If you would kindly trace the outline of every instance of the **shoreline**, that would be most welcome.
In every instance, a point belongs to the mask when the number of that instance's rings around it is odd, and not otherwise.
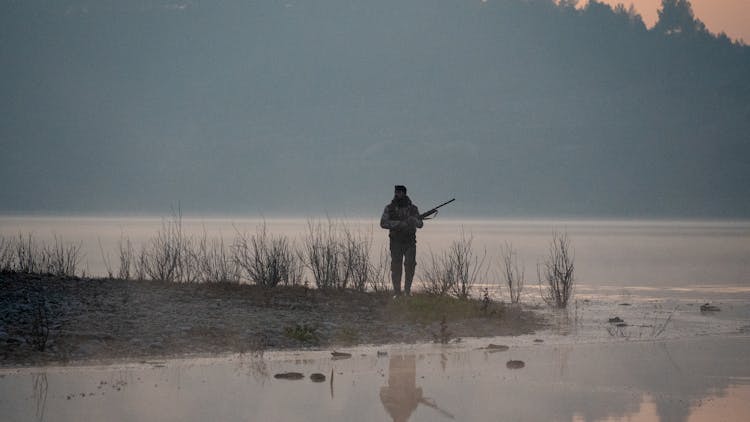
[[[324,290],[279,286],[269,289],[247,284],[193,283],[185,284],[130,280],[69,278],[35,274],[0,273],[0,368],[33,367],[43,365],[74,365],[132,363],[165,358],[188,359],[238,354],[261,355],[265,352],[328,352],[339,349],[386,348],[445,342],[454,345],[486,346],[487,342],[516,345],[538,339],[556,345],[649,341],[750,333],[750,304],[742,300],[712,301],[721,311],[704,313],[700,308],[706,298],[667,297],[657,300],[618,295],[576,299],[567,310],[556,310],[537,303],[513,305],[493,301],[485,311],[481,299],[463,300],[418,294],[406,300],[393,300],[389,294],[346,290]],[[48,318],[49,337],[44,351],[35,350],[32,335],[35,311],[44,302]],[[620,328],[607,321],[615,316],[626,322]]]
[[[322,350],[367,345],[409,344],[433,342],[448,343],[464,337],[491,337],[530,334],[548,325],[540,312],[525,307],[493,302],[486,305],[475,299],[463,300],[417,294],[409,298],[392,299],[389,294],[343,290],[324,290],[278,286],[270,289],[246,284],[193,284],[57,277],[49,275],[1,273],[0,306],[3,324],[0,330],[0,367],[78,364],[88,362],[114,362],[238,353],[261,353],[265,351]],[[49,333],[42,351],[40,345],[45,330]]]
[[[446,345],[432,342],[368,344],[357,344],[335,348],[326,348],[322,347],[277,349],[241,353],[230,351],[214,353],[193,353],[153,356],[96,358],[65,361],[50,361],[39,363],[0,364],[0,377],[9,374],[31,374],[40,371],[76,371],[81,369],[94,370],[153,368],[188,365],[211,365],[232,362],[254,362],[280,363],[318,361],[345,361],[357,358],[387,358],[391,356],[414,355],[423,357],[444,354],[451,355],[482,352],[491,355],[496,354],[508,357],[506,353],[499,353],[486,346],[491,344],[497,346],[498,341],[515,353],[524,353],[536,350],[590,348],[608,348],[669,345],[679,343],[701,342],[750,341],[750,333],[720,333],[690,337],[674,337],[644,338],[610,341],[588,339],[571,342],[550,341],[550,335],[532,333],[517,336],[467,337]],[[352,355],[343,357],[333,357],[333,351]]]

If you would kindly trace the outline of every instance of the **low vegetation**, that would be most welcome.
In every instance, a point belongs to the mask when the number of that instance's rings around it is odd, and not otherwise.
[[[289,327],[285,327],[284,334],[288,337],[294,339],[302,343],[311,344],[316,344],[320,341],[317,332],[317,328],[311,325],[305,324],[297,324]]]
[[[495,316],[500,317],[504,312],[505,308],[500,302],[493,302],[487,303],[483,300],[477,299],[461,299],[445,295],[417,294],[410,297],[393,301],[387,304],[387,312],[395,318],[424,323],[432,323],[447,318],[448,321],[453,321],[471,318],[483,318],[487,316]]]
[[[236,231],[234,239],[228,242],[221,238],[186,233],[178,210],[170,218],[166,218],[154,236],[137,246],[125,234],[119,239],[116,259],[111,259],[100,246],[108,277],[124,280],[148,280],[179,283],[253,284],[270,289],[280,285],[387,293],[391,290],[389,253],[386,246],[375,250],[372,230],[355,229],[345,223],[332,220],[308,220],[307,230],[299,240],[271,233],[264,222],[253,232]],[[507,242],[501,249],[499,266],[488,260],[486,250],[479,251],[475,248],[473,236],[462,231],[445,251],[433,252],[421,259],[416,284],[422,292],[435,297],[449,296],[465,300],[483,295],[489,299],[487,284],[499,284],[489,278],[490,268],[500,268],[498,277],[508,289],[508,298],[511,303],[520,303],[524,286],[524,266],[512,244]],[[82,243],[69,243],[56,235],[51,243],[39,241],[31,235],[20,234],[14,238],[0,237],[0,271],[33,274],[49,274],[68,277],[81,275]],[[565,308],[573,294],[574,278],[574,259],[567,234],[554,232],[548,255],[537,267],[542,299],[552,306]],[[476,290],[479,283],[483,284],[483,290]]]
[[[325,222],[308,221],[308,231],[303,239],[299,253],[314,282],[316,287],[323,289],[332,288],[345,289],[349,287],[363,292],[369,286],[376,290],[383,290],[383,280],[387,263],[383,259],[375,260],[372,253],[373,235],[371,231],[357,231],[343,223],[337,223],[329,219]]]
[[[79,266],[83,257],[81,250],[82,244],[66,242],[63,238],[55,235],[51,244],[40,241],[30,234],[25,235],[20,234],[15,238],[7,238],[0,236],[0,271],[25,273],[30,274],[48,274],[71,277],[76,275],[79,271]]]
[[[294,286],[302,284],[302,264],[296,253],[292,244],[286,237],[269,235],[265,222],[256,230],[256,234],[238,233],[234,243],[232,260],[241,271],[245,277],[258,285],[266,287],[274,287],[279,284]]]
[[[502,272],[505,283],[508,288],[510,303],[519,303],[525,282],[525,272],[522,262],[519,267],[518,251],[514,249],[512,243],[506,243],[501,249],[501,257]]]
[[[554,232],[552,240],[549,245],[548,254],[544,261],[537,266],[537,272],[542,299],[548,304],[560,308],[566,308],[573,294],[574,280],[574,256],[567,233]]]
[[[424,291],[430,294],[440,296],[451,294],[459,298],[465,299],[470,296],[475,285],[478,281],[487,277],[486,249],[482,254],[477,254],[473,247],[473,236],[467,235],[462,231],[460,238],[452,242],[448,250],[438,254],[431,252],[429,260],[423,265],[422,276],[422,286]]]

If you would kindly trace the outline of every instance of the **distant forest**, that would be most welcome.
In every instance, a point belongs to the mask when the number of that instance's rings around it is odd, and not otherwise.
[[[709,32],[686,0],[663,0],[657,24],[649,30],[632,6],[611,7],[593,0],[580,9],[573,0],[330,0],[308,1],[173,0],[87,1],[0,0],[0,179],[0,213],[53,212],[164,212],[179,201],[187,212],[305,215],[324,213],[355,215],[378,214],[395,184],[408,184],[410,193],[422,206],[455,196],[454,215],[503,217],[750,218],[750,46]]]

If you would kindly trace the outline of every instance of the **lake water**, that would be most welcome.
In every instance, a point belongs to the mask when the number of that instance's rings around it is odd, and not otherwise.
[[[500,245],[511,241],[526,266],[528,302],[537,290],[535,265],[545,256],[553,231],[567,232],[574,250],[577,282],[575,304],[566,312],[542,310],[559,323],[534,335],[498,338],[463,339],[460,343],[446,345],[432,344],[365,346],[349,349],[351,359],[333,360],[328,350],[271,351],[261,357],[247,355],[176,359],[107,365],[28,368],[0,368],[0,413],[8,420],[28,421],[131,420],[253,420],[276,421],[307,420],[433,421],[438,420],[697,421],[745,421],[750,413],[750,253],[750,222],[726,222],[434,220],[419,232],[419,259],[423,264],[430,251],[440,253],[462,234],[473,237],[475,250],[487,250],[488,259],[497,263]],[[161,228],[162,218],[99,218],[1,217],[0,235],[6,237],[31,232],[38,240],[49,241],[56,235],[82,245],[85,258],[82,264],[89,275],[105,275],[104,254],[116,259],[117,244],[123,234],[137,245],[147,242]],[[190,235],[221,236],[229,244],[238,231],[254,232],[263,220],[243,218],[183,218],[183,231]],[[305,219],[265,219],[269,231],[300,241],[309,225]],[[371,231],[375,248],[383,247],[387,237],[374,220],[346,220],[351,229]],[[606,318],[617,315],[630,324],[615,333]],[[274,373],[299,371],[304,378],[294,381],[274,378]],[[509,345],[509,351],[491,353],[482,347],[490,343]],[[707,300],[721,307],[721,312],[701,312],[698,307]],[[313,382],[309,376],[316,372],[326,376],[325,382]],[[523,360],[523,369],[513,369],[508,360]]]
[[[695,296],[711,299],[750,300],[750,222],[700,221],[578,221],[464,220],[435,219],[418,232],[418,262],[424,263],[430,253],[440,253],[463,234],[473,237],[473,246],[480,255],[486,249],[488,262],[494,267],[486,279],[490,284],[499,279],[496,272],[500,248],[506,242],[512,243],[525,267],[527,291],[537,290],[536,265],[545,257],[553,231],[568,233],[575,256],[578,297],[590,295],[618,295],[648,298]],[[0,236],[11,237],[30,232],[39,240],[50,241],[55,234],[68,242],[81,242],[84,256],[81,267],[89,275],[106,276],[105,255],[117,263],[117,243],[125,235],[138,247],[157,233],[165,219],[156,217],[0,217]],[[239,231],[253,232],[265,221],[269,231],[300,241],[308,231],[308,219],[208,218],[183,217],[182,223],[185,234],[200,236],[205,232],[210,237],[221,237],[229,245]],[[386,245],[387,232],[379,228],[377,219],[337,220],[356,230],[371,233],[375,250]]]
[[[430,421],[638,421],[673,422],[746,421],[750,411],[750,362],[746,353],[750,344],[749,337],[702,337],[664,341],[581,344],[537,344],[532,337],[487,339],[477,344],[449,345],[403,345],[350,349],[351,359],[333,360],[328,351],[274,352],[261,357],[245,356],[167,360],[104,366],[21,368],[0,369],[0,409],[6,421],[140,421],[149,420],[172,421]],[[508,351],[492,353],[477,346],[508,341]],[[276,379],[275,374],[293,371],[302,375],[298,380]],[[324,382],[314,382],[308,377],[316,372],[325,376]],[[509,367],[508,360],[524,361],[523,369]]]

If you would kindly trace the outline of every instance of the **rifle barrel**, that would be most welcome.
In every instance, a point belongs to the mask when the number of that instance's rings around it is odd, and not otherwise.
[[[421,215],[422,218],[426,218],[426,217],[431,215],[437,213],[438,208],[439,208],[452,202],[456,200],[453,198],[437,206],[422,214]]]
[[[453,198],[439,205],[434,208],[435,209],[439,208],[452,202],[455,201],[455,198]]]

